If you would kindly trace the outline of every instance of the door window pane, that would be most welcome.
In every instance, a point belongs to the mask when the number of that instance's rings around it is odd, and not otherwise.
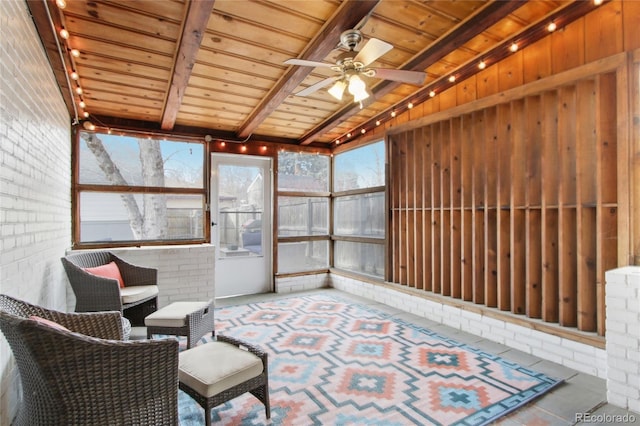
[[[254,166],[240,166],[223,164],[218,167],[218,220],[219,244],[221,257],[255,256],[263,256],[263,235],[262,218],[264,203],[263,177],[261,168]]]

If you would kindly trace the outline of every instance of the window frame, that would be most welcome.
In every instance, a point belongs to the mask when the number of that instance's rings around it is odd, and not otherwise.
[[[278,184],[277,179],[274,188],[275,195],[274,218],[274,223],[278,223],[279,201],[280,197],[305,198],[324,198],[328,199],[328,219],[329,217],[328,231],[326,235],[292,236],[279,236],[278,227],[274,226],[275,253],[274,258],[274,276],[280,276],[310,274],[320,273],[329,271],[333,264],[333,245],[331,239],[333,228],[332,199],[332,195],[331,191],[333,175],[332,154],[316,153],[317,154],[305,153],[311,155],[326,155],[328,157],[328,191],[318,191],[314,192],[306,191],[298,191],[280,190]],[[298,272],[280,272],[278,269],[278,245],[281,243],[312,242],[313,241],[328,241],[328,267],[324,268],[308,270],[302,270]],[[279,158],[277,155],[274,162],[278,171],[279,169]],[[296,153],[295,151],[285,149],[284,151]],[[279,171],[275,174],[279,177]]]
[[[331,268],[337,270],[350,274],[354,274],[376,279],[386,279],[386,275],[388,270],[388,259],[385,263],[382,276],[373,276],[364,272],[340,268],[335,266],[334,251],[334,242],[339,241],[368,244],[382,245],[384,248],[384,256],[387,260],[388,244],[388,194],[387,189],[388,185],[387,166],[387,143],[385,137],[373,139],[359,144],[357,146],[349,147],[339,152],[334,152],[331,165],[331,186],[333,190],[335,171],[336,159],[340,154],[362,148],[372,144],[381,143],[384,150],[384,185],[338,191],[332,191],[330,211],[331,224],[331,238],[332,242],[330,246],[331,252]],[[334,210],[336,199],[355,195],[372,194],[381,192],[384,196],[384,206],[383,219],[385,226],[385,233],[383,237],[351,236],[334,234]]]
[[[119,131],[117,135],[138,138],[142,136],[155,138],[170,142],[185,142],[201,144],[203,148],[202,170],[203,180],[201,188],[178,187],[158,187],[134,185],[119,185],[85,184],[80,183],[80,148],[82,132],[109,135],[110,133],[99,130],[89,131],[82,129],[74,129],[73,139],[74,138],[72,158],[72,192],[71,196],[72,212],[72,249],[91,249],[140,246],[177,245],[200,244],[210,242],[210,227],[206,226],[210,222],[209,201],[208,166],[209,146],[199,138],[184,136],[159,135],[132,131]],[[96,192],[116,194],[130,194],[197,195],[202,196],[202,238],[179,239],[99,241],[81,242],[81,226],[80,203],[81,193]]]

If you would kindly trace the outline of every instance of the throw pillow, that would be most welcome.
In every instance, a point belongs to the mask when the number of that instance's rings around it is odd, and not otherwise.
[[[106,278],[114,279],[118,280],[120,288],[124,288],[124,282],[119,269],[116,263],[112,261],[110,263],[96,267],[90,268],[85,268],[84,270],[89,273],[98,276]]]

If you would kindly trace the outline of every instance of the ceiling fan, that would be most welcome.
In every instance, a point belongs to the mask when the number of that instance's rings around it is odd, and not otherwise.
[[[364,80],[360,76],[373,77],[417,85],[422,85],[426,77],[426,72],[368,67],[373,62],[393,48],[391,44],[373,37],[358,51],[354,50],[363,39],[362,33],[356,29],[350,29],[341,34],[339,47],[347,48],[349,50],[339,55],[335,64],[325,63],[292,58],[285,61],[286,65],[293,65],[330,68],[339,74],[338,75],[324,79],[296,93],[297,96],[306,96],[333,83],[333,85],[328,89],[328,93],[338,100],[341,100],[346,89],[353,97],[355,102],[361,102],[371,95]]]

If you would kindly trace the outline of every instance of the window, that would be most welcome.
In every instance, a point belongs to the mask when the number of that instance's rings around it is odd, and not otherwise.
[[[334,158],[334,177],[333,184],[334,190],[333,207],[334,227],[333,232],[334,242],[334,267],[381,278],[384,276],[385,208],[385,161],[384,142],[380,141],[337,154]]]
[[[330,158],[325,155],[281,151],[278,155],[278,205],[277,210],[278,232],[278,273],[292,273],[328,269],[329,265],[329,208]]]
[[[75,239],[79,244],[139,241],[200,241],[204,239],[204,216],[205,196],[203,167],[204,163],[204,145],[200,143],[85,132],[80,132],[77,155],[78,161],[77,188],[75,194],[76,210],[79,214],[75,231]]]

